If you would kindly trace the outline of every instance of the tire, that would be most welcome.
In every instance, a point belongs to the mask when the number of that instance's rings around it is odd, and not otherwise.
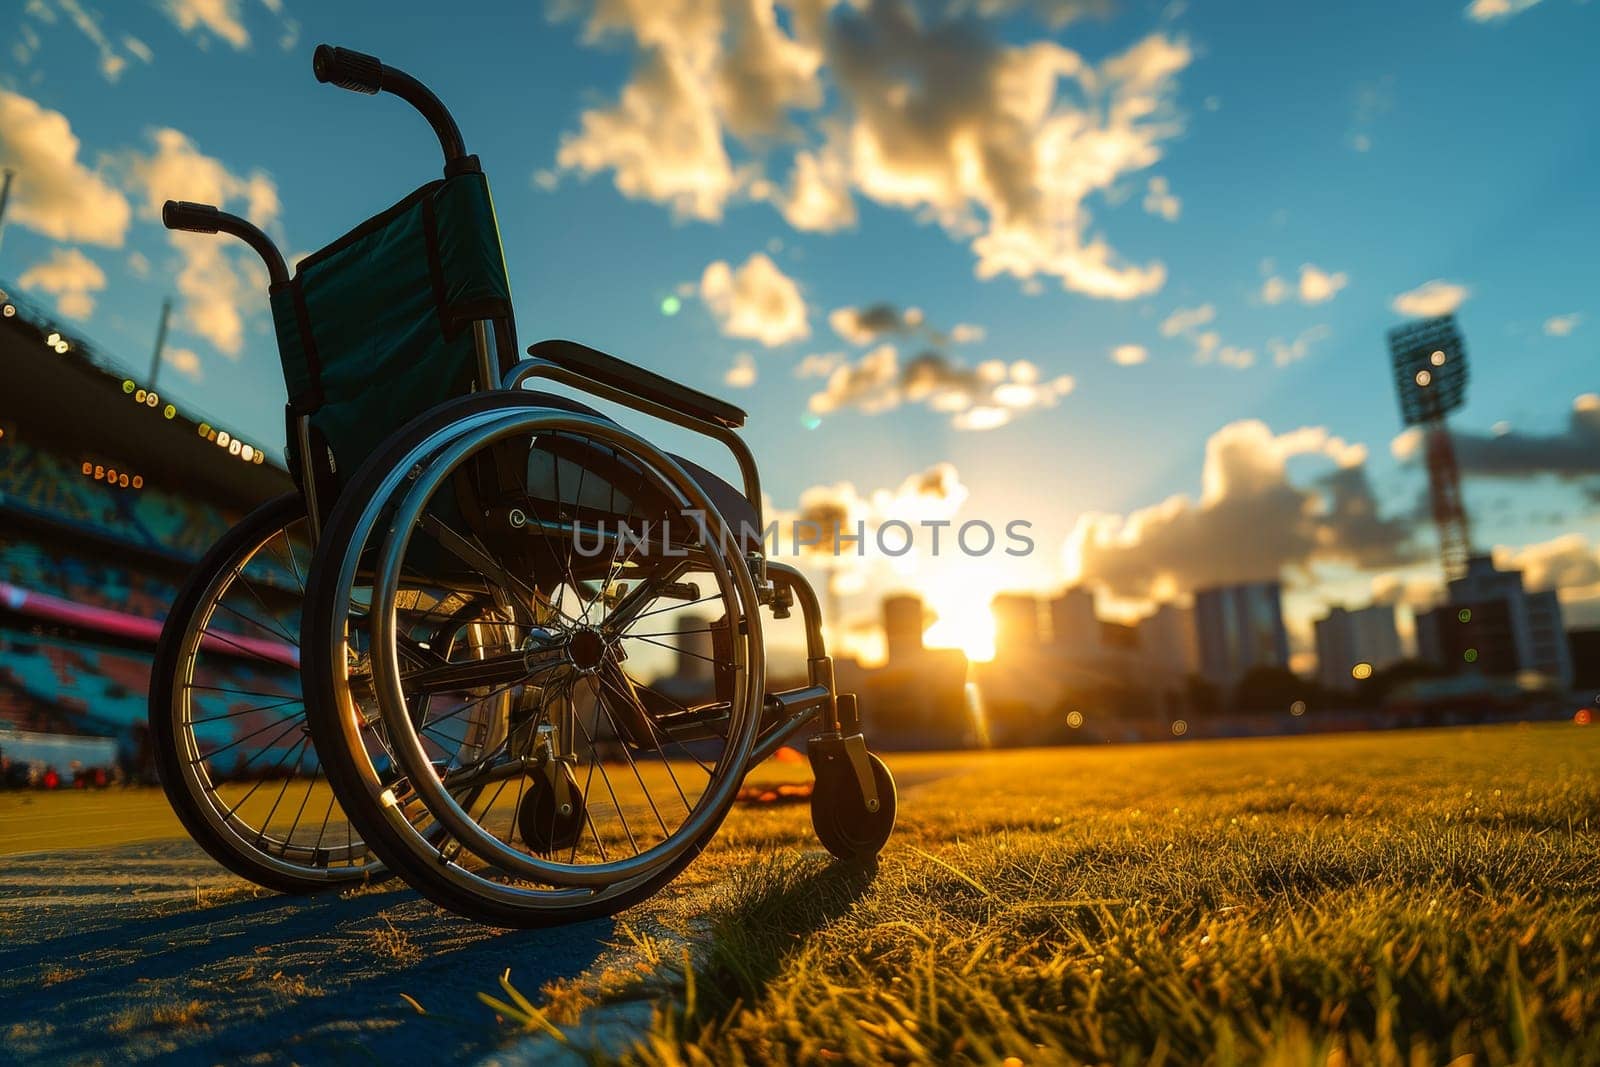
[[[812,796],[811,810],[813,826],[819,840],[831,855],[844,862],[859,863],[870,861],[881,851],[892,833],[895,822],[897,802],[895,782],[888,767],[878,755],[869,752],[867,758],[872,769],[880,804],[876,813],[868,811],[854,775],[846,768],[830,772],[816,781]]]
[[[324,526],[323,543],[309,574],[302,628],[305,635],[303,668],[309,725],[330,779],[357,829],[386,864],[439,906],[487,925],[508,928],[537,928],[611,915],[650,897],[698,856],[732,807],[734,789],[712,814],[705,829],[675,855],[611,894],[562,888],[537,906],[515,904],[465,888],[440,871],[449,865],[438,855],[423,855],[416,849],[420,822],[410,817],[410,833],[385,816],[362,762],[371,763],[354,723],[346,723],[339,697],[340,675],[331,652],[344,637],[335,631],[345,611],[337,602],[343,554],[369,547],[380,535],[361,531],[364,512],[393,470],[431,438],[467,418],[549,410],[552,404],[520,392],[479,393],[443,403],[388,438],[350,480]],[[749,592],[748,618],[756,620],[753,590],[741,556],[731,561]],[[760,690],[762,664],[757,665],[749,683]],[[759,625],[753,625],[752,647],[760,648]],[[752,743],[757,714],[749,727]]]
[[[359,841],[330,851],[347,855],[348,863],[338,867],[294,862],[265,848],[265,835],[253,839],[237,814],[218,811],[219,795],[204,788],[212,775],[195,735],[191,705],[183,705],[204,640],[209,620],[254,553],[305,520],[305,507],[298,494],[290,493],[263,504],[230,529],[191,572],[165,621],[153,661],[149,699],[149,731],[159,777],[170,804],[193,840],[227,869],[263,887],[294,895],[346,887],[382,872]],[[337,809],[331,805],[323,819],[324,828]],[[267,826],[253,828],[266,835]],[[293,718],[292,705],[284,720]],[[315,772],[308,790],[315,788]]]

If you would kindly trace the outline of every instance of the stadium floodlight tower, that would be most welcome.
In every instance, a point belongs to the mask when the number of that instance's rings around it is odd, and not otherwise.
[[[1463,405],[1468,373],[1467,352],[1452,314],[1403,324],[1387,333],[1396,384],[1404,425],[1421,429],[1429,477],[1431,507],[1440,542],[1442,564],[1447,580],[1464,576],[1472,549],[1469,523],[1463,500],[1460,473],[1446,420],[1448,414]]]

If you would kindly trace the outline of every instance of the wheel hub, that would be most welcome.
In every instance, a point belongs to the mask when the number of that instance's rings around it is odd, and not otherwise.
[[[575,669],[584,674],[592,674],[599,670],[604,661],[607,648],[605,640],[597,630],[585,626],[574,631],[568,639],[568,653],[569,659]]]

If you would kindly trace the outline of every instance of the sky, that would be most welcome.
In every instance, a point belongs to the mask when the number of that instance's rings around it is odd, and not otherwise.
[[[259,265],[238,245],[161,230],[156,213],[165,198],[213,201],[260,222],[294,261],[438,175],[438,152],[423,122],[397,99],[340,93],[310,77],[310,50],[323,40],[372,53],[426,81],[450,107],[492,181],[522,338],[572,337],[743,405],[773,515],[844,515],[848,522],[984,521],[1003,533],[997,551],[974,557],[920,537],[907,555],[823,560],[845,628],[869,655],[877,598],[904,587],[925,593],[950,644],[982,646],[975,618],[996,590],[1096,586],[1105,612],[1129,619],[1211,582],[1281,577],[1296,648],[1327,604],[1428,604],[1441,581],[1415,434],[1403,434],[1384,349],[1387,330],[1416,316],[1455,312],[1472,362],[1467,404],[1454,418],[1478,547],[1562,593],[1570,623],[1600,624],[1600,197],[1600,141],[1585,111],[1600,94],[1600,4],[1567,0],[1420,0],[1311,6],[1094,0],[624,0],[431,4],[407,0],[6,0],[10,42],[0,60],[0,162],[18,171],[0,254],[0,284],[25,293],[142,376],[164,297],[175,301],[160,390],[183,407],[272,450],[281,446],[283,392]],[[714,449],[632,418],[629,424],[729,474]],[[1005,526],[1025,521],[1033,552],[1006,556]]]

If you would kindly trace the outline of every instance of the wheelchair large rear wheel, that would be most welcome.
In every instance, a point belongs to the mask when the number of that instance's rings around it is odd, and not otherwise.
[[[303,501],[292,493],[266,503],[229,530],[197,566],[168,614],[153,663],[149,707],[149,736],[159,776],[170,803],[193,839],[225,867],[260,885],[283,892],[302,893],[350,884],[378,871],[377,861],[344,817],[313,750],[300,683],[300,613],[305,577],[312,556]]]
[[[694,858],[725,817],[749,760],[758,728],[764,663],[755,592],[740,548],[700,486],[672,458],[604,419],[552,410],[511,392],[444,404],[397,435],[351,480],[331,518],[308,586],[306,674],[313,731],[339,795],[373,849],[423,893],[451,910],[497,926],[534,926],[611,913],[649,896]],[[450,655],[416,638],[420,621],[462,618]]]

